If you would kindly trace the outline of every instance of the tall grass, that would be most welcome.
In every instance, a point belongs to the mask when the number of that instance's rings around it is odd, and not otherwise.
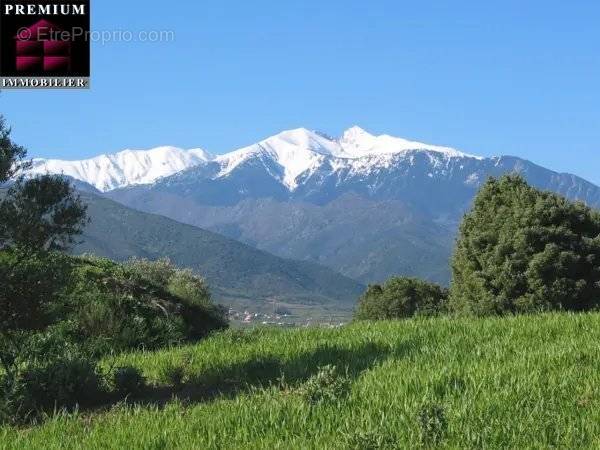
[[[140,368],[152,386],[143,397],[100,410],[58,415],[38,427],[27,429],[0,428],[1,448],[88,449],[125,448],[154,449],[255,448],[274,449],[371,448],[600,448],[600,314],[570,315],[553,314],[500,319],[438,319],[356,324],[340,329],[226,331],[197,345],[164,351],[123,355],[104,361],[104,367],[131,365]],[[324,395],[325,401],[308,401],[305,392],[331,388],[331,395]],[[177,384],[171,380],[173,371],[177,373]],[[329,381],[337,375],[343,382]]]

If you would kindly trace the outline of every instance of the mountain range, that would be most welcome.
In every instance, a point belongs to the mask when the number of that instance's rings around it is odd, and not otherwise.
[[[128,151],[77,162],[35,160],[34,172],[63,173],[89,185],[89,189],[137,210],[157,214],[212,231],[281,257],[318,263],[365,284],[380,281],[396,274],[422,277],[442,283],[449,281],[449,261],[458,224],[480,186],[489,177],[517,171],[538,188],[549,190],[596,207],[600,206],[600,188],[574,175],[557,173],[520,158],[509,156],[486,158],[472,155],[447,147],[426,144],[385,135],[375,136],[358,127],[352,127],[339,138],[301,128],[283,132],[252,145],[221,155],[212,155],[204,151],[163,147],[147,151]]]

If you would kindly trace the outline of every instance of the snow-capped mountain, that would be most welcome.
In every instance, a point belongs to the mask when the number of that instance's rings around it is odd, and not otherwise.
[[[600,188],[573,175],[556,173],[519,158],[507,156],[484,158],[467,154],[451,148],[431,145],[388,136],[375,136],[355,126],[337,139],[302,128],[283,132],[250,146],[203,162],[193,167],[145,186],[132,186],[107,193],[111,198],[138,209],[163,215],[226,235],[280,256],[315,261],[365,283],[380,281],[394,274],[418,276],[441,282],[449,280],[449,260],[457,225],[481,185],[488,177],[516,171],[522,174],[534,185],[600,207]]]
[[[303,180],[307,180],[324,166],[330,166],[332,171],[350,170],[355,173],[365,173],[380,168],[389,167],[390,163],[399,157],[408,156],[410,152],[429,152],[437,162],[451,158],[470,158],[483,159],[446,147],[436,146],[407,140],[386,135],[375,136],[358,127],[354,126],[344,132],[340,139],[335,139],[320,133],[301,128],[283,132],[248,147],[218,157],[213,160],[221,166],[221,170],[214,175],[214,179],[226,176],[245,163],[252,160],[262,160],[267,162],[266,167],[270,164],[269,173],[291,192],[301,187]]]
[[[160,178],[168,176],[212,159],[210,155],[201,149],[184,150],[173,147],[164,146],[148,150],[125,150],[115,154],[98,156],[90,159],[78,161],[68,161],[49,159],[34,159],[30,174],[42,174],[46,173],[63,174],[87,183],[102,191],[109,191],[114,189],[132,185],[152,183]]]
[[[104,191],[106,196],[139,210],[162,215],[225,235],[282,257],[315,261],[364,283],[381,281],[394,274],[417,276],[440,282],[448,282],[450,258],[457,226],[479,188],[488,177],[519,171],[534,186],[600,207],[600,188],[574,175],[557,173],[520,158],[508,156],[485,158],[471,155],[451,148],[411,141],[386,135],[376,136],[358,127],[352,127],[339,138],[301,128],[282,132],[257,143],[223,155],[211,156],[204,152],[164,148],[147,152],[124,152],[81,162],[37,162],[35,170],[64,173]]]
[[[478,158],[447,147],[435,146],[385,135],[375,136],[356,126],[345,131],[340,139],[335,139],[320,133],[301,128],[283,132],[247,147],[214,157],[201,149],[185,150],[173,147],[161,147],[144,151],[126,150],[115,154],[103,155],[83,161],[70,161],[35,159],[32,174],[49,173],[62,173],[89,184],[104,192],[133,185],[150,184],[161,178],[167,177],[195,166],[214,163],[220,167],[213,175],[213,179],[227,177],[239,167],[251,160],[263,160],[270,169],[270,175],[290,191],[298,189],[303,179],[307,179],[321,167],[328,164],[335,170],[349,169],[355,172],[363,172],[380,167],[387,167],[395,157],[414,151],[429,152],[433,157],[441,160],[451,158]]]

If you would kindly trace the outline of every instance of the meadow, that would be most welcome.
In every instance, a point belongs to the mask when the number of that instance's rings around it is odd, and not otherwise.
[[[36,426],[22,428],[0,427],[0,447],[4,449],[172,449],[209,449],[238,448],[266,449],[469,448],[600,448],[600,314],[551,314],[505,318],[467,319],[440,318],[371,323],[357,323],[334,329],[311,328],[286,330],[263,328],[224,331],[198,344],[154,352],[139,352],[106,358],[101,365],[106,369],[129,364],[142,370],[149,386],[137,397],[108,404],[98,410],[61,413]]]

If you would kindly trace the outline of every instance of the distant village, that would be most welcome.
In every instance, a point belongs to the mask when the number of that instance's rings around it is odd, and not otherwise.
[[[275,326],[286,327],[294,327],[298,325],[291,320],[291,314],[285,313],[281,314],[275,313],[269,313],[251,312],[247,310],[243,311],[243,312],[230,308],[228,314],[230,321],[236,321],[245,324],[255,324]]]
[[[341,327],[347,323],[339,318],[322,318],[318,320],[311,318],[302,318],[296,317],[289,311],[278,311],[266,313],[265,312],[239,311],[233,308],[229,308],[228,315],[230,321],[244,325],[257,325],[272,326],[286,328],[317,326],[321,326],[331,328]]]

